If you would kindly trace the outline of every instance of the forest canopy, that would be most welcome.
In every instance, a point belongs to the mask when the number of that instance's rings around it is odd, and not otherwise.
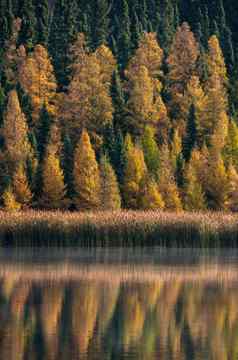
[[[113,3],[107,0],[79,1],[67,1],[57,0],[50,4],[46,0],[2,1],[0,5],[1,34],[0,73],[0,188],[1,206],[8,210],[35,208],[46,209],[110,210],[127,209],[155,209],[175,211],[188,210],[238,210],[238,66],[237,51],[238,35],[235,23],[238,6],[232,1],[205,1],[148,0],[140,1],[121,0]]]

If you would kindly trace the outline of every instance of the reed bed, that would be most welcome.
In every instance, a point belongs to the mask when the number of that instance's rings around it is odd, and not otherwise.
[[[51,212],[31,211],[11,213],[0,211],[0,246],[5,247],[43,246],[47,247],[56,246],[108,247],[112,246],[150,246],[173,247],[194,247],[198,248],[221,247],[237,247],[238,243],[238,216],[234,214],[218,213],[182,213],[178,214],[155,211],[141,212],[132,211],[87,213],[71,212]]]

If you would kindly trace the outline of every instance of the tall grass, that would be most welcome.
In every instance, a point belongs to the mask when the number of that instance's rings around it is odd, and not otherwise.
[[[12,213],[0,212],[0,246],[48,246],[82,246],[87,247],[98,246],[102,247],[113,246],[151,246],[174,247],[198,247],[202,248],[211,247],[234,247],[238,246],[238,216],[224,213],[184,213],[178,214],[155,211],[143,212],[124,211],[118,212],[102,212],[92,213],[48,212],[27,211]]]

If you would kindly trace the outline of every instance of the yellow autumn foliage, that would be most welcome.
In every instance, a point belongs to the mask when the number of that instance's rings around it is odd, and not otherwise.
[[[31,99],[32,104],[33,108],[33,112],[32,116],[35,123],[37,122],[41,108],[45,106],[48,112],[52,115],[56,115],[57,111],[57,107],[56,94],[57,86],[53,67],[47,51],[42,45],[36,45],[34,49],[33,53],[26,56],[24,60],[19,67],[18,73],[19,81],[22,87],[26,94],[28,94]]]
[[[95,153],[92,147],[89,136],[86,130],[83,130],[80,140],[77,146],[75,151],[74,166],[74,183],[76,195],[74,199],[75,204],[77,209],[84,210],[96,210],[100,205],[100,174],[98,165],[96,159]]]
[[[4,209],[7,211],[19,211],[21,208],[21,204],[19,204],[16,200],[14,193],[11,187],[8,187],[4,192],[2,197]]]
[[[65,200],[66,189],[64,182],[64,175],[60,165],[60,161],[57,155],[53,152],[49,152],[44,160],[43,169],[43,184],[42,197],[41,201],[45,208],[50,209],[58,209],[62,208],[66,205]]]
[[[157,210],[161,209],[162,210],[165,206],[165,204],[159,191],[159,188],[157,183],[153,180],[151,179],[147,179],[149,180],[146,180],[142,190],[142,192],[140,196],[140,208],[146,210]]]
[[[146,165],[145,163],[143,151],[137,146],[131,144],[127,151],[126,156],[126,162],[124,176],[124,187],[123,185],[125,203],[127,208],[137,209],[139,206],[141,187],[145,178],[147,171]]]
[[[3,126],[2,131],[5,143],[5,154],[10,166],[14,169],[19,162],[25,162],[27,158],[31,156],[32,150],[28,138],[28,133],[29,131],[25,116],[22,111],[20,105],[17,93],[15,90],[9,92],[7,108],[5,113]]]
[[[17,202],[20,203],[23,208],[30,206],[32,199],[33,196],[30,188],[28,182],[25,169],[23,164],[21,162],[13,176],[13,189]]]

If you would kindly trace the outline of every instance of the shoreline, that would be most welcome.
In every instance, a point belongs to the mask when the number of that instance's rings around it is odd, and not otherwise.
[[[146,212],[140,211],[100,212],[95,213],[91,212],[57,212],[35,211],[30,211],[8,213],[0,210],[0,247],[89,247],[133,247],[158,246],[168,248],[174,247],[211,248],[238,247],[238,215],[220,212],[192,213],[172,213],[157,211],[150,211]]]

